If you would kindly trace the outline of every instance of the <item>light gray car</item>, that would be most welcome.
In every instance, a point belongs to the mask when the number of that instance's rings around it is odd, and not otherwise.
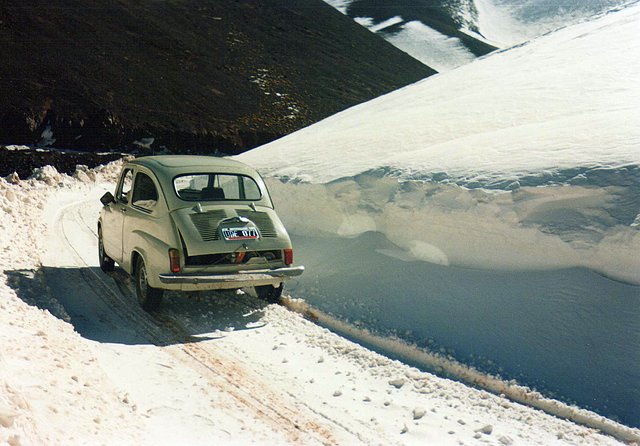
[[[114,195],[108,192],[100,199],[103,205],[98,222],[99,254],[100,268],[106,272],[113,271],[115,261],[134,278],[137,297],[144,309],[153,310],[159,306],[164,290],[197,291],[254,287],[259,297],[274,302],[280,299],[285,279],[303,274],[304,266],[293,267],[293,246],[286,230],[277,215],[264,181],[255,170],[237,161],[216,157],[184,156],[154,156],[138,158],[124,164]]]

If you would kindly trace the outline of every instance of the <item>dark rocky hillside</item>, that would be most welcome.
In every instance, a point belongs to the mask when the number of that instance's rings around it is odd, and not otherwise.
[[[0,8],[0,144],[51,145],[59,149],[104,150],[160,150],[237,153],[286,134],[346,108],[435,73],[319,0],[204,0],[196,2],[185,0],[31,0],[2,0]]]

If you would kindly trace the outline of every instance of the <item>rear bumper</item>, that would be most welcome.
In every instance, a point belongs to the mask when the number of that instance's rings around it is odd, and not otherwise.
[[[239,288],[251,286],[272,285],[278,285],[288,279],[294,277],[301,275],[304,271],[304,266],[299,266],[295,267],[286,267],[274,269],[248,270],[230,274],[159,274],[159,281],[168,289],[188,291]]]

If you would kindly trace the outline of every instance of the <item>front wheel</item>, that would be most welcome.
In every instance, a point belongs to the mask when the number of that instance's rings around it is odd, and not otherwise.
[[[265,300],[270,303],[276,303],[280,302],[284,287],[284,283],[281,283],[279,287],[275,287],[271,285],[260,286],[256,286],[255,289],[257,296],[261,299]]]
[[[139,258],[136,265],[135,281],[136,285],[136,295],[139,303],[145,311],[153,311],[159,308],[164,291],[161,289],[151,287],[148,282],[148,274],[143,259]]]
[[[101,227],[98,230],[98,245],[99,265],[102,271],[106,273],[114,271],[115,267],[115,261],[109,257],[106,253],[104,249],[103,239]]]

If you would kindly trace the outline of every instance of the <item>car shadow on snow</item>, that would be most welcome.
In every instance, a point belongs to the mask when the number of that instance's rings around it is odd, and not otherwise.
[[[96,267],[75,267],[65,268],[44,266],[36,270],[29,269],[6,271],[8,285],[16,292],[17,296],[27,304],[47,311],[58,318],[72,324],[75,330],[84,338],[99,342],[133,345],[146,344],[161,346],[221,339],[232,331],[258,329],[266,324],[261,319],[267,303],[246,294],[229,291],[187,294],[166,292],[160,309],[152,313],[145,312],[139,305],[133,292],[128,275],[118,267],[112,274],[106,274]]]

